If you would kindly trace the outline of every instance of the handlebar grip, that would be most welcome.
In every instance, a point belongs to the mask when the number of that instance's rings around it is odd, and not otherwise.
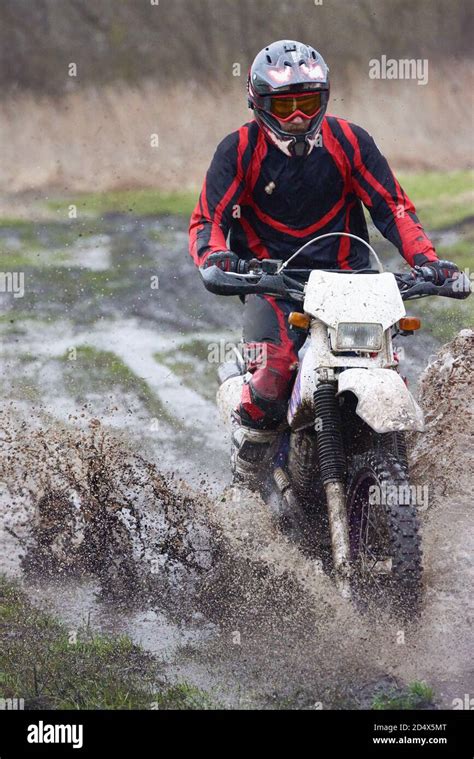
[[[456,299],[466,299],[471,293],[471,283],[469,277],[464,272],[460,272],[456,278],[449,279],[437,288],[440,296],[448,297]]]
[[[403,300],[407,300],[421,296],[432,295],[457,299],[466,299],[471,293],[471,286],[469,278],[461,271],[458,277],[447,280],[441,285],[436,285],[432,281],[421,279],[414,280],[413,284],[410,287],[409,280],[402,277],[398,280],[401,286],[406,288],[401,290],[401,295]]]

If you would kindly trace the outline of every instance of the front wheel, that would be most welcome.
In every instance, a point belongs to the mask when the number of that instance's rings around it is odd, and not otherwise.
[[[406,470],[392,454],[385,450],[378,450],[355,455],[349,460],[347,487],[347,502],[350,542],[350,556],[353,572],[353,596],[365,606],[374,604],[393,607],[409,616],[415,615],[420,604],[422,585],[422,556],[416,500]]]

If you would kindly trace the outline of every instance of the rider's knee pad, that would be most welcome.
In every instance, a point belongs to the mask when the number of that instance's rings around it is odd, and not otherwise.
[[[286,414],[287,406],[288,391],[281,393],[281,397],[266,397],[260,394],[254,385],[254,379],[253,376],[249,383],[245,383],[243,387],[240,407],[239,410],[241,420],[243,425],[257,429],[270,429],[275,427],[282,421]]]

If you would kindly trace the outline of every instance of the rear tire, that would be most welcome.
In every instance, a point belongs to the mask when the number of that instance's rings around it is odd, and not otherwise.
[[[383,449],[352,456],[350,460],[347,483],[347,504],[350,534],[350,551],[354,575],[353,580],[353,597],[365,606],[374,604],[388,606],[409,616],[416,615],[421,600],[422,588],[422,557],[418,516],[406,469],[391,453]]]

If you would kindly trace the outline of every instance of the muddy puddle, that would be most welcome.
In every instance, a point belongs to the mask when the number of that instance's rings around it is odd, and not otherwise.
[[[438,704],[447,705],[474,687],[469,662],[471,620],[465,580],[472,568],[465,482],[452,476],[444,491],[437,489],[425,520],[426,606],[418,627],[407,628],[402,621],[382,616],[368,620],[342,601],[316,565],[276,530],[264,506],[257,499],[235,499],[228,488],[227,443],[214,403],[217,364],[207,358],[225,354],[227,344],[240,340],[241,303],[236,299],[217,298],[205,292],[187,252],[186,222],[178,217],[140,218],[112,214],[100,219],[5,226],[0,229],[2,269],[24,271],[25,297],[0,294],[1,361],[0,486],[2,572],[20,576],[32,600],[54,610],[73,629],[85,624],[106,632],[126,633],[164,660],[170,679],[185,679],[214,693],[221,703],[238,708],[366,708],[379,687],[423,679],[435,687]],[[435,466],[461,467],[464,447],[444,450],[434,432],[453,437],[454,428],[442,426],[454,409],[448,404],[430,430],[429,444],[414,446],[415,475],[426,483]],[[428,313],[425,331],[405,343],[406,373],[413,387],[439,344]],[[467,384],[447,374],[441,391],[451,397],[457,386],[456,411],[466,421]],[[453,360],[465,366],[472,358],[472,341],[457,343]],[[380,249],[390,270],[398,269],[398,259],[383,245]],[[433,406],[432,386],[435,374],[425,387],[426,403]]]

